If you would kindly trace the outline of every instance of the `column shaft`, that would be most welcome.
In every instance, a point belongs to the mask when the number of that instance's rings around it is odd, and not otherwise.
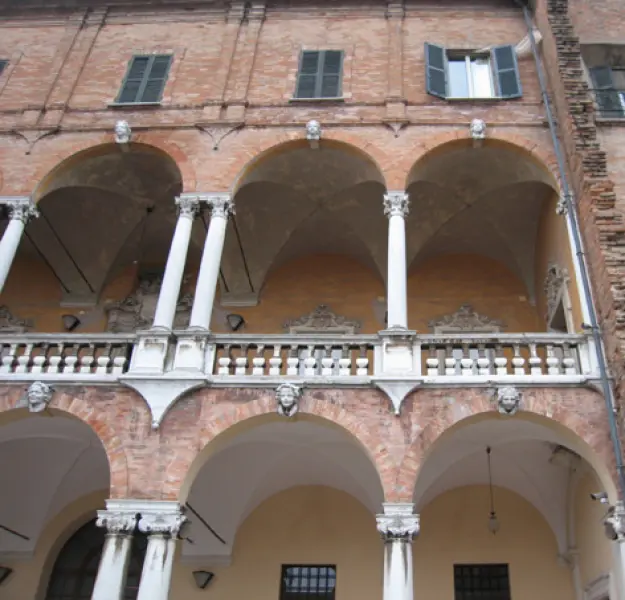
[[[409,201],[407,195],[403,192],[390,192],[384,197],[385,213],[389,218],[388,248],[387,297],[387,328],[407,328],[407,280],[406,257],[405,218],[408,212]]]
[[[153,322],[153,329],[169,330],[173,327],[176,309],[184,272],[194,217],[199,203],[198,198],[193,196],[181,196],[175,200],[180,210],[166,265]]]
[[[153,533],[149,537],[137,600],[167,600],[169,595],[175,550],[176,540],[161,533]]]
[[[0,242],[0,293],[3,289],[7,278],[12,265],[24,231],[26,224],[30,218],[38,216],[38,213],[29,199],[31,198],[23,197],[9,199],[6,203],[8,207],[10,215],[10,220],[6,229]]]
[[[216,292],[225,238],[228,217],[233,211],[233,206],[229,194],[211,196],[209,200],[211,204],[211,219],[204,246],[200,269],[198,276],[189,327],[193,329],[210,330],[210,323]]]

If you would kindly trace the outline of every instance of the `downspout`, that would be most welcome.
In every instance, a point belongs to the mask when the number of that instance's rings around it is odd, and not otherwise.
[[[543,67],[536,43],[531,16],[527,5],[521,0],[513,0],[522,9],[535,64],[549,128],[556,157],[561,184],[566,217],[572,234],[575,255],[582,285],[582,291],[587,307],[599,374],[600,383],[606,405],[609,423],[611,441],[615,455],[619,489],[621,497],[625,499],[625,477],[621,444],[615,417],[615,407],[613,390],[608,373],[606,358],[591,289],[589,276],[579,228],[576,203],[570,190],[564,161],[550,102],[547,91]]]

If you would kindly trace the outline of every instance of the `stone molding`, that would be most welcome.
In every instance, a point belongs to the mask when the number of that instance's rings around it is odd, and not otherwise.
[[[335,313],[326,304],[321,304],[307,315],[291,320],[285,322],[283,326],[285,330],[292,334],[317,333],[352,334],[357,334],[361,327],[361,322],[354,320],[348,320],[345,316],[340,316]]]
[[[408,193],[402,191],[389,191],[384,196],[384,213],[387,217],[400,216],[404,219],[409,213],[410,202]]]
[[[385,542],[403,541],[410,542],[420,532],[420,519],[419,515],[413,513],[414,508],[414,504],[410,503],[383,503],[384,514],[376,514],[377,529]]]

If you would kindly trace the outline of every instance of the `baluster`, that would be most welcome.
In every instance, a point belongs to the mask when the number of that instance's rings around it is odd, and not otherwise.
[[[3,345],[3,354],[1,362],[0,372],[5,373],[9,373],[13,371],[17,348],[17,344],[10,344],[7,349],[7,353],[4,353],[5,349]]]
[[[279,376],[281,373],[282,359],[281,354],[282,350],[282,346],[279,344],[275,344],[273,348],[273,354],[269,361],[270,366],[269,373],[272,376]]]
[[[560,374],[560,360],[552,344],[547,344],[546,349],[547,354],[546,363],[548,368],[547,369],[549,375],[556,375]]]
[[[316,367],[317,361],[315,355],[315,345],[308,345],[308,356],[304,360],[304,374],[308,377],[316,375]]]
[[[240,347],[241,354],[235,358],[235,375],[240,375],[244,376],[248,373],[246,373],[248,365],[248,355],[247,357],[248,349],[248,345],[243,343]]]
[[[436,347],[433,343],[429,345],[429,352],[430,356],[426,359],[427,373],[428,376],[433,377],[439,375],[439,363],[438,352]]]
[[[31,373],[36,374],[43,373],[49,347],[49,344],[43,344],[36,349],[40,351],[35,355],[33,355],[32,360],[32,364]]]
[[[78,345],[72,345],[71,350],[72,354],[66,355],[64,359],[63,374],[73,374],[76,372],[76,368],[78,361],[78,357],[79,349]]]
[[[111,362],[111,344],[107,343],[102,350],[102,354],[96,358],[96,374],[100,375],[104,375],[108,374],[109,370],[109,366]]]
[[[542,366],[542,359],[538,356],[537,351],[537,343],[529,343],[530,355],[529,361],[530,369],[530,375],[543,375]]]
[[[92,373],[93,364],[95,361],[95,348],[94,344],[89,344],[84,350],[85,354],[80,357],[80,367],[79,372],[82,374],[88,374]]]
[[[356,374],[358,376],[369,376],[369,359],[367,355],[367,344],[360,345],[360,356],[356,359],[356,363],[357,367]]]
[[[123,354],[119,354],[113,357],[113,362],[112,375],[119,375],[124,373],[127,362],[127,355]]]
[[[470,376],[474,375],[474,362],[470,355],[470,349],[468,343],[464,343],[462,346],[462,356],[460,360],[461,370],[462,376]]]
[[[265,371],[265,364],[266,360],[264,354],[265,346],[261,344],[256,347],[256,356],[252,360],[253,365],[252,374],[256,376],[260,376],[264,375]]]
[[[332,346],[327,344],[324,348],[324,355],[322,359],[322,370],[321,372],[322,376],[333,376],[334,359],[332,356]]]
[[[456,368],[457,366],[456,359],[453,355],[453,346],[447,345],[445,348],[445,375],[450,376],[456,376]]]
[[[512,360],[512,363],[514,367],[514,375],[526,375],[524,364],[525,366],[525,359],[521,356],[520,351],[520,344],[513,344],[514,356]]]
[[[350,346],[346,344],[342,346],[342,352],[341,357],[339,360],[339,376],[351,376],[351,368],[352,364]]]
[[[60,343],[55,345],[57,349],[55,354],[49,356],[48,361],[48,366],[46,372],[49,374],[58,374],[61,369],[61,363],[63,359],[64,343]]]
[[[478,374],[482,376],[486,376],[490,374],[491,362],[488,356],[488,350],[484,344],[479,344],[478,347],[478,359],[477,357]]]
[[[230,369],[232,360],[231,355],[231,348],[230,344],[226,344],[223,348],[223,354],[218,360],[218,375],[230,375]]]
[[[577,375],[576,361],[574,357],[569,343],[563,343],[563,358],[562,362],[565,375]]]
[[[508,374],[508,360],[504,353],[504,348],[500,343],[496,343],[495,350],[496,356],[494,360],[495,364],[496,375],[501,376]]]
[[[287,358],[287,376],[298,376],[299,374],[300,357],[299,350],[297,344],[292,344],[289,351],[289,355]]]
[[[24,352],[18,356],[17,361],[17,366],[15,370],[16,373],[27,373],[29,365],[31,360],[31,356],[33,349],[33,343],[29,343],[25,345]]]

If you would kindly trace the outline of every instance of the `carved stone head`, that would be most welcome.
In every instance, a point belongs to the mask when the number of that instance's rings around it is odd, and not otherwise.
[[[115,142],[119,144],[128,144],[131,139],[132,131],[127,121],[123,120],[118,120],[115,124],[114,133],[115,131]]]
[[[319,122],[315,120],[310,120],[306,126],[306,136],[309,141],[319,141],[321,137],[321,126]]]
[[[485,139],[486,135],[486,123],[481,119],[473,119],[470,124],[470,131],[471,137],[475,140],[481,140]]]
[[[301,396],[301,387],[291,383],[283,383],[276,390],[277,411],[280,416],[293,417],[298,411],[298,403]]]
[[[27,389],[27,396],[28,408],[30,412],[35,413],[41,412],[46,409],[52,398],[53,391],[50,386],[40,381],[36,381]]]
[[[497,393],[498,410],[500,414],[511,416],[515,414],[520,409],[521,396],[521,392],[516,388],[512,386],[507,386],[498,388]]]

